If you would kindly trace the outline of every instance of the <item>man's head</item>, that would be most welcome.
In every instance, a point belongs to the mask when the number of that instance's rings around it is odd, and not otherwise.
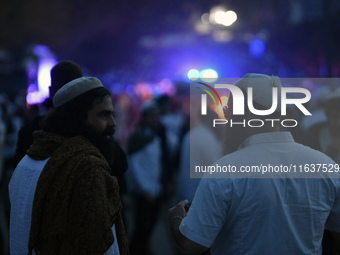
[[[47,116],[44,123],[43,128],[44,131],[55,133],[67,137],[72,137],[80,135],[89,139],[95,146],[99,148],[103,155],[110,161],[110,151],[113,145],[113,136],[116,123],[113,117],[113,112],[114,112],[110,93],[102,84],[99,79],[92,77],[81,77],[66,84],[60,89],[58,90],[53,99],[53,101],[55,108]]]
[[[159,107],[156,102],[152,101],[148,102],[146,102],[142,104],[141,109],[141,125],[148,127],[155,131],[156,131],[159,129],[160,125],[160,111]]]
[[[251,88],[252,91],[251,102],[253,106],[256,110],[267,110],[271,108],[273,104],[272,100],[273,88],[277,88],[277,103],[277,107],[273,114],[269,116],[267,115],[263,117],[268,118],[272,116],[278,117],[280,116],[281,108],[280,109],[281,101],[281,90],[282,86],[280,81],[278,77],[274,76],[270,76],[262,74],[255,74],[251,73],[245,75],[242,79],[238,80],[234,85],[240,89],[243,93],[245,98],[244,103],[245,115],[233,115],[233,101],[234,99],[231,93],[230,95],[227,106],[224,110],[225,116],[227,119],[236,118],[241,117],[239,118],[246,119],[253,118],[254,116],[249,110],[247,106],[248,92],[248,88]],[[255,115],[256,118],[260,118],[264,116]]]
[[[77,78],[79,78],[83,76],[83,72],[80,66],[74,62],[69,60],[65,60],[61,61],[52,68],[50,73],[51,77],[50,96],[50,98],[53,98],[55,94],[62,86],[71,81]]]
[[[281,96],[281,90],[282,86],[278,77],[261,74],[255,74],[251,73],[245,75],[242,79],[238,80],[234,85],[241,89],[245,97],[244,103],[245,115],[233,115],[233,102],[234,98],[230,95],[227,106],[223,108],[226,119],[231,120],[235,123],[241,123],[245,121],[245,126],[237,124],[232,127],[228,127],[228,133],[227,135],[228,139],[233,141],[232,150],[236,149],[241,142],[246,138],[254,134],[266,132],[279,131],[280,129],[276,121],[273,128],[272,126],[272,122],[264,121],[266,119],[280,119],[281,104],[280,100]],[[253,107],[257,110],[265,110],[270,109],[273,103],[272,98],[273,88],[277,88],[278,94],[277,101],[278,99],[278,105],[274,113],[270,115],[262,116],[255,115],[249,111],[247,102],[248,96],[248,88],[252,88],[252,101]],[[246,124],[251,119],[258,119],[263,120],[264,125],[261,127],[251,127]]]
[[[167,114],[170,110],[171,104],[171,100],[169,96],[165,94],[161,94],[154,97],[153,101],[157,103],[161,115]]]

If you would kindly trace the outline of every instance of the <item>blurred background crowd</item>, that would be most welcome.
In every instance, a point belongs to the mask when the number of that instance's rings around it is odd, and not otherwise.
[[[9,209],[7,185],[12,172],[18,133],[21,127],[39,115],[45,114],[48,108],[47,102],[51,68],[61,60],[69,59],[79,64],[86,76],[97,76],[112,93],[117,124],[115,138],[124,150],[128,151],[129,140],[143,118],[156,107],[160,113],[150,118],[159,118],[159,122],[171,133],[171,165],[174,176],[181,176],[181,168],[187,169],[188,144],[186,135],[190,128],[190,78],[242,77],[245,73],[254,72],[293,78],[306,78],[302,85],[313,93],[308,109],[313,112],[313,118],[301,120],[298,130],[294,130],[295,139],[305,143],[305,133],[313,137],[331,122],[337,127],[340,118],[339,111],[324,111],[337,108],[338,104],[327,105],[329,95],[333,93],[335,99],[340,100],[336,82],[329,86],[313,82],[308,78],[332,78],[340,76],[340,2],[336,0],[241,0],[215,0],[209,1],[171,0],[111,1],[107,0],[15,1],[0,0],[0,180],[1,186],[0,229],[1,238],[0,255],[8,252],[8,215]],[[167,186],[152,236],[151,247],[155,254],[175,254],[177,250],[171,240],[166,223],[166,211],[173,202],[183,198],[179,186],[180,182],[175,179]],[[129,235],[132,239],[133,224],[129,223],[135,206],[126,188],[125,218]],[[318,144],[320,150],[327,152],[327,145]],[[331,153],[340,158],[335,148]],[[324,136],[333,141],[324,130]],[[333,147],[340,148],[338,140]],[[151,100],[157,106],[148,104]],[[127,182],[132,181],[128,175]],[[189,187],[190,182],[183,183]]]

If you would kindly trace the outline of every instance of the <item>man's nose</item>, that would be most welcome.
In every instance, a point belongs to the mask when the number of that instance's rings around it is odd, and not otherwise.
[[[116,127],[116,122],[113,116],[111,116],[109,120],[108,125],[111,126]]]

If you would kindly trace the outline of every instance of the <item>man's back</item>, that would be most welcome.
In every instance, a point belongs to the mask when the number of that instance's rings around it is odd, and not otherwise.
[[[16,215],[21,215],[21,217],[10,217],[17,220],[10,222],[10,242],[11,254],[19,254],[23,251],[26,250],[28,254],[28,240],[31,223],[31,215],[34,196],[37,183],[42,170],[49,158],[39,161],[33,160],[26,155],[21,161],[20,166],[16,168],[9,184],[9,190],[11,206],[11,214]]]
[[[331,180],[301,179],[238,179],[234,184],[233,194],[230,199],[231,203],[227,215],[227,224],[224,225],[215,242],[217,244],[223,244],[223,246],[216,245],[216,251],[213,244],[212,254],[228,254],[223,252],[226,246],[233,249],[230,254],[258,254],[259,250],[263,254],[321,254],[321,243],[324,227],[331,210],[335,197]],[[320,193],[316,192],[320,189]]]
[[[243,174],[243,178],[226,178],[202,179],[187,217],[183,219],[180,229],[183,235],[195,242],[207,247],[211,247],[211,254],[321,254],[321,245],[324,228],[340,233],[340,225],[337,219],[340,214],[339,196],[340,188],[339,179],[321,178],[294,178],[294,174],[277,174],[277,178],[268,178],[262,173],[251,173]],[[306,164],[319,163],[335,164],[332,160],[323,154],[294,142],[289,133],[279,133],[267,133],[253,136],[246,140],[242,149],[219,160],[215,164],[236,166],[239,171],[244,166],[268,165],[277,166],[298,166]],[[201,226],[195,228],[194,224]]]

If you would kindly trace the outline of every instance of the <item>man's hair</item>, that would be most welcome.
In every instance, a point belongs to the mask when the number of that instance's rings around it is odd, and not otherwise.
[[[110,92],[104,87],[101,87],[90,90],[86,92],[66,103],[61,106],[54,109],[49,112],[45,118],[42,124],[42,129],[47,132],[51,132],[67,137],[71,137],[75,136],[80,135],[88,116],[87,115],[88,112],[93,106],[95,104],[101,103],[107,95],[111,96]]]
[[[69,82],[77,78],[79,78],[83,76],[83,72],[80,66],[74,62],[69,60],[65,60],[61,61],[52,68],[50,73],[51,77],[51,86],[50,91],[51,93],[50,98],[53,98],[54,94],[64,85]]]
[[[268,119],[281,119],[281,111],[275,111],[269,115],[262,116],[260,115],[256,115],[256,118],[259,119],[263,120]],[[263,106],[255,101],[253,101],[253,107],[258,110],[268,110],[268,108]],[[244,102],[243,106],[245,110],[245,114],[252,114],[249,109],[248,106],[247,100],[244,100]],[[242,90],[247,99],[248,96],[246,92]],[[281,106],[280,103],[276,106],[280,109]],[[239,116],[242,117],[244,116]]]
[[[281,119],[281,112],[279,111],[275,111],[269,115],[262,116],[260,115],[256,115],[256,118],[264,121],[266,119]],[[260,110],[267,110],[269,109],[261,105],[256,102],[253,102],[253,105],[255,109]],[[246,102],[244,108],[246,113],[250,113],[249,109],[248,108]],[[280,108],[281,106],[279,105],[276,107]]]

